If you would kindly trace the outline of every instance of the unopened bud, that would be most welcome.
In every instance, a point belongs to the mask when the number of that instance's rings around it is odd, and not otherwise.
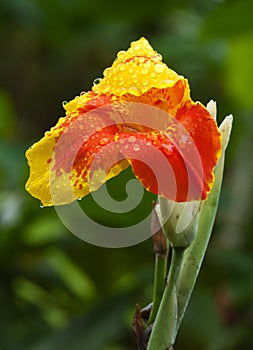
[[[163,229],[164,233],[168,239],[172,247],[176,247],[187,248],[191,243],[194,240],[197,230],[199,214],[201,207],[201,201],[183,202],[177,202],[160,197],[159,200],[160,206],[155,209],[159,210],[158,215],[162,224]]]

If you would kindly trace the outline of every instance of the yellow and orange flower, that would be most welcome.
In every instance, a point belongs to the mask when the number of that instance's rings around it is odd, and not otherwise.
[[[48,131],[42,139],[27,150],[26,154],[30,168],[30,175],[25,188],[45,206],[67,204],[97,189],[105,182],[130,166],[136,176],[146,189],[154,193],[180,202],[185,201],[206,199],[214,180],[213,171],[221,152],[220,134],[215,121],[205,107],[199,102],[193,102],[190,97],[190,91],[187,79],[167,67],[162,61],[162,56],[155,52],[144,37],[133,43],[127,51],[120,51],[110,68],[105,69],[103,79],[96,80],[92,90],[77,97],[65,105],[66,116],[59,119],[58,123]]]

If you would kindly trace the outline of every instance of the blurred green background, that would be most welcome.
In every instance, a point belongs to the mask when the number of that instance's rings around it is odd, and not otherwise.
[[[38,201],[25,192],[24,185],[28,176],[28,169],[24,155],[25,150],[56,122],[64,112],[61,103],[91,88],[94,78],[101,77],[103,69],[111,65],[117,51],[128,48],[130,42],[145,36],[169,66],[189,79],[193,99],[207,103],[211,98],[217,101],[219,122],[229,113],[235,114],[232,137],[227,153],[225,174],[219,210],[211,242],[188,310],[177,340],[176,349],[232,350],[236,349],[251,350],[253,346],[253,234],[252,195],[253,97],[252,93],[253,69],[253,0],[215,0],[127,1],[123,2],[91,0],[0,0],[0,207],[0,350],[125,350],[136,349],[131,330],[131,322],[136,302],[142,307],[152,301],[153,261],[152,241],[148,240],[136,246],[122,249],[109,249],[93,246],[78,239],[64,227],[53,208],[41,209]],[[146,195],[142,208],[150,208],[152,196]],[[121,182],[115,181],[114,187],[125,196]]]

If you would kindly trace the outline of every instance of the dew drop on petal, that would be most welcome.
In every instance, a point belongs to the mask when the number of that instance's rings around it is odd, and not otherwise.
[[[165,88],[175,83],[173,80],[172,80],[166,79],[168,80],[163,80],[159,82],[159,88]]]
[[[133,149],[135,151],[136,151],[140,150],[140,146],[138,144],[134,144]]]
[[[144,66],[143,64],[144,68],[148,69],[151,65],[150,61],[149,60],[148,62],[144,63]]]
[[[126,51],[122,50],[123,51],[119,51],[117,55],[117,58],[120,58],[126,54]]]
[[[40,208],[44,208],[44,206],[41,202],[40,207]]]
[[[151,140],[157,140],[158,138],[159,137],[155,134],[151,134],[150,137]]]
[[[158,73],[160,73],[164,71],[164,65],[162,64],[156,64],[155,67],[155,71]]]
[[[128,141],[131,143],[134,143],[136,141],[136,137],[132,135],[128,137]]]
[[[94,78],[93,85],[98,85],[100,83],[101,79],[102,78],[96,78],[95,80]]]
[[[63,107],[68,104],[68,101],[63,101],[62,103]]]
[[[103,90],[105,94],[110,92],[110,86],[106,85],[105,86]]]
[[[163,144],[162,147],[163,145],[164,151],[167,155],[171,155],[173,151],[173,146],[171,145],[167,145]]]
[[[99,139],[101,140],[99,141],[101,145],[104,145],[108,143],[109,142],[108,138],[104,137],[106,138]]]
[[[106,76],[110,70],[109,66],[108,68],[107,68],[103,71],[103,75]]]
[[[186,146],[188,142],[188,136],[186,135],[182,135],[179,140],[179,147],[182,148],[186,147]]]
[[[128,89],[130,93],[133,93],[131,94],[136,95],[137,93],[137,97],[139,95],[140,91],[138,87],[129,87],[129,89]]]
[[[87,93],[84,91],[83,90],[80,94],[81,97],[83,95]]]
[[[128,90],[124,87],[120,88],[119,90],[122,94]]]

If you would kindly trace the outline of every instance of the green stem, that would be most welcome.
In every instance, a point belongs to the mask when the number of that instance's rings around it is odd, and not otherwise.
[[[165,285],[165,279],[167,268],[167,254],[156,254],[155,263],[155,273],[154,284],[153,299],[153,303],[150,316],[149,319],[149,324],[153,323],[157,314],[158,310],[162,297]]]
[[[198,230],[195,239],[188,249],[186,250],[182,265],[182,268],[178,277],[177,287],[178,293],[178,319],[177,330],[178,330],[182,321],[189,301],[205,254],[209,241],[213,227],[217,210],[221,186],[224,162],[224,156],[222,156],[216,169],[215,173],[216,179],[211,192],[208,198],[204,203],[199,217]]]
[[[232,127],[232,123],[233,119],[232,115],[228,115],[219,127],[222,137],[222,155],[215,169],[215,181],[212,190],[207,199],[204,203],[200,213],[197,233],[194,241],[186,251],[183,259],[182,268],[178,277],[177,285],[178,295],[177,293],[178,301],[178,317],[177,332],[182,321],[196,281],[199,271],[201,267],[208,244],[214,223],[217,210],[223,175],[225,153],[229,140]]]
[[[173,345],[176,333],[177,321],[177,306],[176,283],[177,279],[180,269],[185,249],[183,248],[172,248],[172,258],[168,278],[158,312],[151,334],[149,342],[146,350],[165,350],[169,346]]]

